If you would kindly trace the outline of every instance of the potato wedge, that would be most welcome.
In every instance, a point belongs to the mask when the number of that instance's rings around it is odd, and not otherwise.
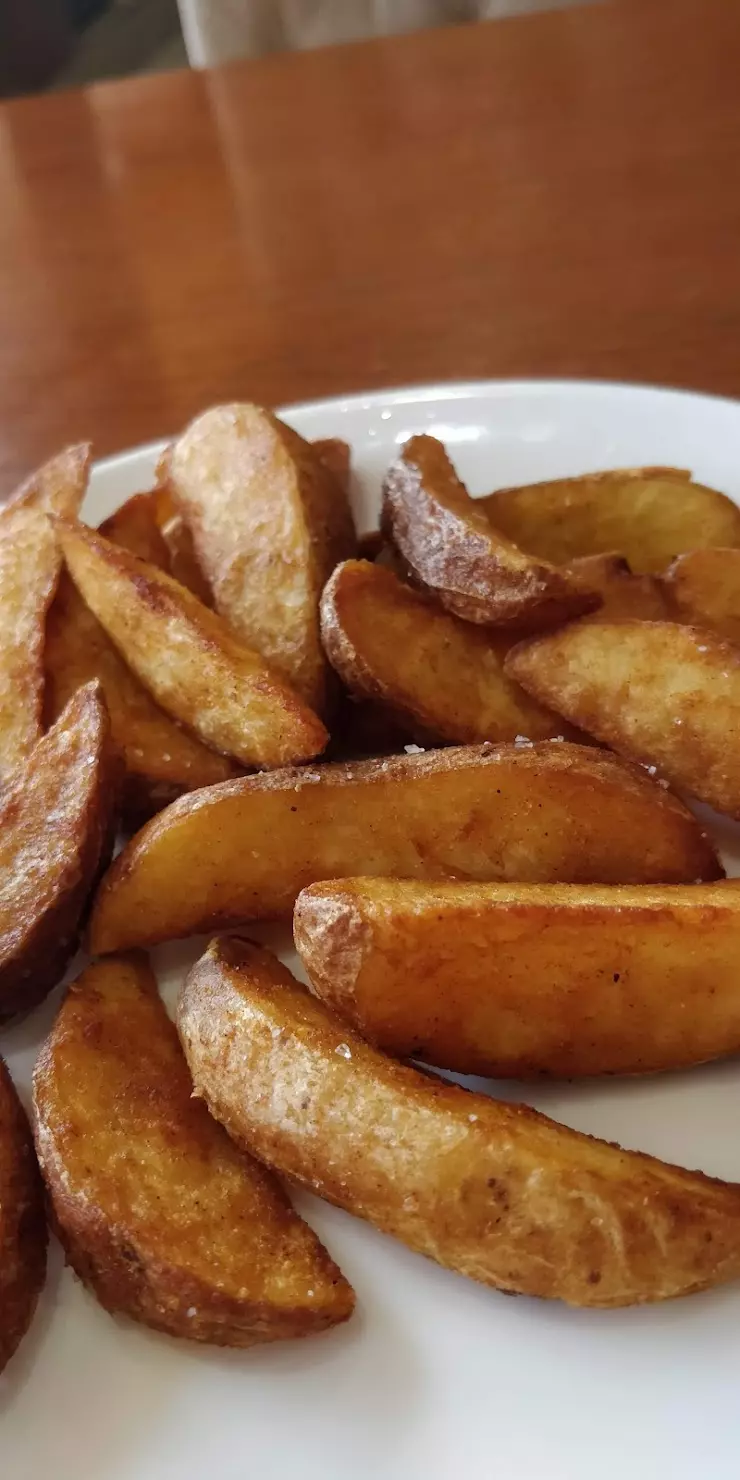
[[[579,623],[513,648],[505,661],[506,671],[538,699],[626,757],[658,769],[669,782],[732,816],[740,817],[740,651],[705,630],[667,622]]]
[[[664,575],[665,590],[674,604],[676,616],[681,620],[711,629],[727,640],[740,646],[740,549],[719,548],[695,550],[679,556]]]
[[[329,696],[328,669],[320,643],[318,605],[321,589],[337,562],[354,554],[356,539],[345,490],[307,442],[264,409],[250,404],[216,407],[197,418],[170,450],[168,477],[171,491],[191,529],[198,559],[213,590],[215,607],[240,638],[284,674],[313,708],[326,713]]]
[[[61,569],[61,559],[48,515],[54,512],[75,515],[86,490],[91,452],[87,445],[71,447],[43,466],[19,491],[12,501],[0,510],[0,777],[8,774],[30,754],[42,732],[44,638],[46,614],[53,597]]]
[[[621,551],[635,573],[660,573],[679,552],[712,546],[740,546],[740,511],[727,496],[693,481],[688,471],[665,466],[607,471],[500,490],[479,501],[497,531],[522,544],[536,556],[560,565],[576,557]]]
[[[442,884],[363,878],[313,885],[298,896],[294,917],[295,943],[317,995],[377,1046],[397,1057],[418,1059],[462,1073],[515,1078],[649,1073],[690,1066],[740,1051],[740,888],[734,881],[708,885],[612,886],[553,884]]]
[[[528,879],[532,881],[671,882],[718,878],[723,873],[707,838],[684,805],[638,770],[608,754],[584,747],[544,742],[540,745],[460,748],[249,777],[182,798],[146,825],[120,854],[100,887],[91,919],[91,951],[101,953],[230,926],[252,919],[288,916],[301,889],[315,881],[359,874],[434,879]]]
[[[168,552],[168,570],[173,577],[208,607],[213,607],[213,594],[197,559],[191,532],[170,491],[168,481],[169,448],[160,459],[157,470],[158,481],[153,493],[154,508],[158,526]]]
[[[323,466],[333,477],[342,489],[346,498],[349,494],[351,471],[351,449],[348,443],[342,439],[333,437],[313,440],[310,445],[314,454]]]
[[[418,580],[447,610],[469,622],[491,626],[516,627],[537,630],[587,612],[598,606],[598,597],[585,592],[564,573],[523,551],[497,530],[460,481],[442,443],[427,435],[412,436],[386,475],[383,488],[382,528]]]
[[[29,1126],[5,1063],[0,1058],[0,1373],[4,1369],[28,1329],[45,1279],[47,1236],[42,1185]]]
[[[160,708],[123,660],[95,616],[86,605],[65,569],[47,618],[45,657],[45,711],[47,723],[54,723],[79,688],[90,681],[100,680],[110,717],[112,740],[124,764],[121,806],[125,823],[135,826],[185,792],[226,780],[240,773],[234,762],[207,748]]]
[[[566,567],[573,581],[583,584],[584,589],[598,592],[601,598],[601,606],[581,620],[588,621],[613,621],[626,619],[656,621],[675,619],[672,601],[660,577],[648,574],[635,575],[626,559],[616,553],[574,558]]]
[[[519,734],[534,740],[564,735],[568,728],[560,717],[532,702],[520,687],[505,677],[502,660],[511,643],[510,639],[461,621],[403,582],[389,570],[365,561],[348,561],[337,567],[325,588],[321,602],[321,634],[327,656],[347,688],[358,697],[384,703],[411,735],[451,742],[514,741]]]
[[[256,654],[236,640],[225,623],[164,572],[121,549],[78,522],[57,519],[55,525],[68,570],[79,591],[125,660],[169,716],[190,727],[204,743],[249,765],[270,767],[312,758],[323,749],[329,737],[319,719],[302,702],[296,693]]]
[[[449,1268],[505,1291],[559,1299],[578,1306],[618,1306],[677,1297],[740,1276],[740,1189],[569,1130],[525,1106],[498,1102],[387,1059],[322,1003],[315,1000],[268,951],[240,939],[217,939],[188,975],[178,1006],[178,1027],[196,1090],[236,1141],[271,1166]]]
[[[155,495],[153,491],[133,495],[99,526],[100,533],[112,542],[165,571],[170,569],[169,552],[156,518]]]
[[[14,772],[0,795],[0,1021],[35,1007],[60,978],[77,947],[81,918],[100,869],[108,860],[115,825],[119,764],[111,739],[108,716],[99,685],[91,684],[77,693],[53,727],[39,741],[27,761]]]
[[[293,1210],[283,1189],[267,1170],[237,1150],[192,1093],[191,1077],[145,956],[130,955],[89,966],[69,990],[34,1072],[34,1126],[37,1150],[56,1225],[70,1265],[104,1307],[181,1338],[235,1347],[314,1334],[349,1317],[354,1305],[353,1292],[312,1231]]]

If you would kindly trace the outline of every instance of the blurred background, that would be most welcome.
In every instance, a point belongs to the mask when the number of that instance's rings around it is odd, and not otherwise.
[[[315,46],[413,30],[423,26],[458,23],[562,6],[576,0],[0,0],[0,98],[56,87],[74,86],[137,72],[170,70],[177,67],[215,65],[244,56],[291,48]]]

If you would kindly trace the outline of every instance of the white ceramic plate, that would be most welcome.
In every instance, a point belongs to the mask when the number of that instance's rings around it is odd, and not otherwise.
[[[48,1285],[31,1332],[0,1382],[0,1473],[9,1480],[247,1480],[370,1480],[577,1480],[736,1479],[740,1470],[740,1286],[654,1308],[598,1313],[500,1296],[437,1267],[348,1216],[305,1195],[299,1204],[357,1289],[359,1311],[346,1327],[320,1338],[241,1354],[188,1346],[104,1314],[52,1251]],[[574,383],[492,383],[403,390],[292,407],[285,417],[308,437],[343,436],[354,449],[356,506],[362,528],[377,520],[379,477],[400,442],[420,429],[444,438],[471,491],[608,466],[668,463],[685,466],[740,501],[740,403],[660,390]],[[740,1180],[740,1064],[729,1064],[643,1082],[568,1084],[526,1092],[536,1105],[570,1125],[720,1176]],[[151,478],[159,445],[111,458],[96,468],[85,513],[95,523]],[[1,1041],[22,1090],[26,1091],[36,1047],[53,1016],[55,998]],[[166,993],[171,993],[194,951],[181,945],[154,953]],[[723,823],[722,838],[732,850],[734,828]]]

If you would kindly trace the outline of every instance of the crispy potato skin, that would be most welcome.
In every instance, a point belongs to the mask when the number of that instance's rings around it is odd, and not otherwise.
[[[310,759],[323,749],[329,737],[320,720],[301,700],[296,692],[256,654],[237,641],[223,620],[205,607],[166,573],[118,547],[78,522],[56,519],[56,527],[68,569],[78,590],[136,675],[171,717],[192,729],[203,742],[247,765],[270,767]]]
[[[671,882],[720,877],[723,872],[706,837],[684,805],[638,770],[605,753],[583,747],[544,742],[530,747],[470,747],[249,777],[185,797],[147,824],[116,860],[99,889],[91,920],[90,943],[95,954],[239,924],[248,919],[288,916],[301,889],[318,880],[362,874],[433,879],[528,879],[532,881]]]
[[[234,404],[211,409],[196,419],[170,450],[169,487],[192,532],[197,557],[213,591],[215,606],[240,638],[284,674],[317,712],[326,713],[334,694],[320,640],[317,604],[324,584],[337,562],[354,554],[356,539],[344,481],[331,470],[326,458],[273,415],[258,406]]]
[[[152,491],[133,495],[99,526],[100,533],[112,542],[165,571],[170,571],[169,551],[158,524],[156,514],[156,493]]]
[[[584,621],[647,620],[675,620],[673,605],[668,591],[661,578],[650,574],[635,575],[626,559],[620,555],[613,553],[576,558],[567,564],[567,569],[572,579],[588,590],[598,592],[601,598],[601,606],[594,612],[580,619]]]
[[[340,486],[345,496],[349,497],[351,474],[351,449],[348,443],[342,439],[333,437],[313,440],[310,445],[314,455]]]
[[[109,859],[116,813],[119,764],[110,736],[109,719],[98,684],[80,690],[57,722],[38,743],[27,762],[15,771],[0,796],[0,1021],[35,1007],[59,980],[77,947],[80,925],[90,895],[100,870]]]
[[[409,440],[387,474],[383,488],[382,529],[412,571],[414,576],[447,610],[469,622],[492,626],[540,629],[584,613],[598,606],[598,599],[570,581],[568,575],[526,553],[501,534],[469,495],[457,476],[443,445],[433,437],[418,434]]]
[[[561,565],[577,557],[620,551],[635,573],[660,573],[680,552],[712,546],[740,546],[740,511],[727,496],[692,481],[686,470],[656,467],[615,470],[500,490],[478,502],[497,529],[541,558]]]
[[[68,448],[42,467],[0,511],[0,776],[7,776],[15,766],[27,759],[42,733],[45,620],[61,571],[61,558],[49,517],[54,512],[75,515],[87,486],[90,458],[89,445]]]
[[[512,641],[450,615],[423,594],[404,584],[392,571],[365,561],[348,561],[337,567],[324,590],[321,602],[321,630],[325,653],[347,688],[359,698],[380,702],[389,708],[409,734],[444,742],[514,741],[519,734],[535,740],[565,735],[563,719],[531,701],[521,688],[505,677],[502,660]]]
[[[525,1106],[497,1102],[388,1059],[300,986],[270,953],[244,940],[216,939],[185,980],[178,1008],[178,1027],[196,1089],[236,1141],[271,1166],[449,1268],[503,1290],[557,1299],[579,1306],[621,1306],[684,1295],[740,1276],[740,1189],[566,1129]]]
[[[697,549],[679,556],[665,574],[664,584],[680,620],[703,627],[709,627],[721,637],[740,646],[740,549]]]
[[[29,1126],[5,1063],[0,1058],[0,1373],[5,1368],[29,1326],[45,1279],[47,1236],[42,1187]]]
[[[294,916],[295,943],[317,995],[379,1047],[399,1058],[415,1058],[462,1073],[516,1078],[653,1073],[708,1061],[740,1050],[740,890],[735,883],[651,887],[513,884],[434,884],[385,879],[358,879],[312,885],[297,898]]]
[[[104,1307],[181,1338],[236,1347],[313,1334],[349,1317],[354,1294],[315,1236],[293,1210],[283,1190],[268,1171],[238,1151],[192,1093],[191,1081],[173,1026],[158,995],[155,980],[144,956],[131,955],[90,966],[71,987],[37,1063],[33,1083],[36,1145],[57,1228],[71,1266]]]
[[[731,816],[740,817],[740,651],[703,629],[666,622],[575,623],[559,632],[514,647],[506,658],[506,671],[538,699],[630,759],[655,766],[672,783]]]

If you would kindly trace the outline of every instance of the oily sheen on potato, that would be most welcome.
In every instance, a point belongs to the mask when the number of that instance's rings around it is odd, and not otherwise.
[[[388,472],[383,485],[382,528],[415,577],[449,611],[467,621],[484,625],[533,629],[544,628],[597,607],[598,596],[587,593],[564,572],[519,548],[496,529],[460,481],[442,443],[427,434],[411,437]]]
[[[0,1374],[16,1350],[30,1324],[45,1277],[47,1236],[42,1184],[38,1169],[29,1125],[4,1061],[0,1058]]]
[[[180,799],[145,826],[118,857],[100,887],[91,918],[90,945],[96,954],[234,925],[250,919],[288,917],[300,890],[316,880],[365,874],[434,879],[528,879],[534,881],[667,882],[719,877],[722,872],[711,846],[687,808],[643,772],[606,753],[565,743],[544,742],[532,746],[468,747],[245,777]]]
[[[178,1028],[196,1089],[236,1142],[279,1171],[449,1268],[502,1290],[562,1300],[577,1306],[621,1306],[681,1296],[740,1276],[740,1188],[579,1134],[522,1105],[498,1102],[402,1065],[380,1053],[331,1010],[311,996],[270,952],[243,939],[216,939],[185,980],[178,1006]]]
[[[0,1021],[35,1007],[60,978],[77,947],[81,919],[100,870],[109,855],[116,809],[119,766],[111,739],[108,716],[99,686],[94,683],[79,691],[50,730],[38,742],[26,763],[16,769],[0,795]]]
[[[667,622],[630,622],[578,624],[512,648],[505,661],[506,671],[539,700],[628,758],[657,769],[670,782],[731,816],[740,817],[740,650],[704,629]]]
[[[649,1073],[686,1067],[740,1051],[740,890],[733,881],[705,885],[615,886],[552,884],[445,884],[387,879],[358,879],[315,884],[299,895],[294,912],[294,941],[316,993],[377,1046],[399,1058],[415,1058],[462,1073],[517,1078]]]
[[[514,488],[503,489],[481,500],[479,504],[497,529],[539,557],[561,565],[576,557],[621,552],[635,573],[660,573],[681,552],[715,546],[740,546],[740,510],[727,496],[693,481],[688,471],[665,466],[605,471]]]
[[[283,1189],[266,1169],[239,1152],[196,1097],[175,1031],[160,998],[152,971],[141,954],[90,965],[69,990],[36,1065],[33,1090],[35,1142],[55,1221],[70,1264],[104,1307],[181,1338],[238,1347],[316,1333],[349,1317],[354,1294],[314,1234],[294,1211]]]
[[[247,765],[273,767],[312,758],[324,748],[329,736],[317,716],[305,705],[294,690],[255,653],[236,640],[224,621],[165,573],[78,522],[58,519],[55,524],[69,573],[82,596],[123,657],[159,705],[208,745]]]

